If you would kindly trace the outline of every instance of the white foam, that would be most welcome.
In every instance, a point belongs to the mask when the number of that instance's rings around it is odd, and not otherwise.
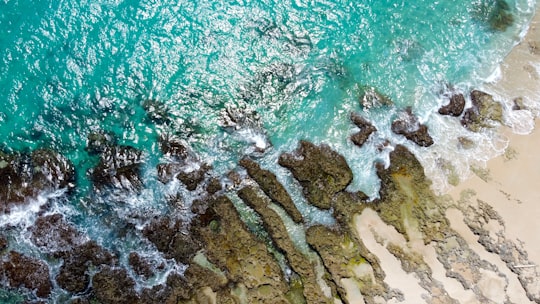
[[[46,204],[52,199],[58,198],[62,197],[65,193],[67,189],[60,189],[55,191],[49,192],[43,192],[39,194],[36,198],[28,198],[27,202],[19,205],[15,205],[10,208],[10,212],[5,214],[0,215],[0,227],[9,226],[17,226],[28,227],[32,225],[38,212],[42,211],[42,207]]]

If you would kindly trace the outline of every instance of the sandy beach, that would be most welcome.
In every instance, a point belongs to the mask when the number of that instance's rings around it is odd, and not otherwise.
[[[540,139],[539,120],[533,118],[539,116],[540,92],[540,16],[537,12],[521,42],[512,49],[500,67],[500,75],[491,83],[486,84],[484,89],[505,105],[507,126],[499,127],[500,135],[508,139],[509,144],[504,154],[488,161],[485,168],[476,169],[474,174],[451,189],[442,199],[443,209],[452,229],[465,240],[471,252],[490,265],[491,269],[481,269],[475,276],[473,268],[463,267],[461,282],[448,276],[449,271],[461,272],[444,266],[444,259],[437,255],[435,244],[425,244],[422,234],[416,233],[413,225],[407,227],[408,240],[393,227],[385,223],[377,213],[368,208],[354,218],[356,233],[361,237],[367,248],[379,258],[381,267],[386,273],[385,282],[393,288],[399,289],[404,295],[404,303],[448,303],[452,301],[460,303],[536,303],[528,294],[537,294],[540,289],[539,275],[540,255],[540,155]],[[421,273],[405,269],[397,257],[390,252],[391,245],[419,254],[432,271],[431,281],[423,280]],[[509,258],[504,251],[505,246],[511,247],[514,252],[526,252],[527,256],[524,263],[518,263],[516,259]],[[361,297],[351,297],[351,303],[364,303]],[[466,289],[463,280],[471,283]]]
[[[536,265],[540,265],[540,223],[538,219],[540,215],[540,155],[538,151],[540,147],[540,121],[536,118],[534,131],[530,134],[515,134],[523,129],[519,126],[501,127],[501,134],[509,139],[509,144],[505,154],[488,161],[486,174],[474,175],[453,189],[449,193],[455,200],[459,199],[464,191],[468,191],[472,195],[471,199],[478,199],[489,203],[502,217],[505,223],[505,232],[511,239],[523,241],[530,258]],[[506,107],[512,107],[515,100],[523,104],[523,110],[517,110],[524,119],[529,119],[530,115],[537,117],[540,100],[540,16],[538,10],[522,42],[515,47],[505,59],[501,67],[501,77],[493,83],[486,85],[489,90],[499,96],[507,103]],[[474,191],[474,196],[470,191]]]

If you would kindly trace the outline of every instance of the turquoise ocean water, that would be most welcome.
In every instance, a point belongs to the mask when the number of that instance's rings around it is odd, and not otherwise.
[[[155,166],[162,157],[156,141],[160,133],[174,134],[186,141],[202,160],[212,164],[216,172],[223,173],[234,168],[238,159],[260,147],[269,147],[259,162],[277,173],[281,180],[291,179],[275,162],[280,152],[294,150],[299,139],[327,143],[346,156],[356,175],[353,187],[376,197],[378,184],[372,162],[382,159],[374,144],[358,149],[346,139],[355,130],[348,117],[352,111],[361,112],[377,126],[382,137],[392,137],[389,124],[399,109],[409,106],[431,128],[436,142],[452,131],[432,117],[441,103],[441,92],[448,83],[464,91],[480,84],[490,76],[507,53],[519,40],[536,7],[535,0],[508,0],[514,23],[503,31],[490,29],[489,18],[496,1],[478,0],[432,1],[428,0],[288,1],[186,1],[152,0],[82,1],[62,0],[54,1],[2,0],[0,7],[0,148],[6,151],[21,151],[43,147],[55,148],[70,159],[77,168],[78,194],[69,201],[61,201],[56,207],[78,223],[80,229],[104,243],[115,233],[96,210],[87,206],[88,178],[85,172],[97,164],[98,158],[85,152],[87,134],[100,130],[114,133],[122,144],[134,146],[146,152],[145,191],[121,208],[110,211],[115,216],[123,216],[138,208],[157,213],[162,212],[164,187],[156,181]],[[395,107],[366,109],[360,106],[359,97],[371,86],[394,101]],[[149,119],[144,108],[145,100],[154,100],[166,110],[171,120],[165,125]],[[243,122],[232,128],[224,126],[225,109],[239,113]],[[304,210],[322,222],[332,221],[305,206]],[[25,222],[14,217],[1,219],[0,223]],[[137,242],[123,241],[117,248],[137,246]]]

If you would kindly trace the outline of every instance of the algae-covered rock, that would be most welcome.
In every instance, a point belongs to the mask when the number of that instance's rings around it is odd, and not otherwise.
[[[177,179],[178,179],[186,186],[188,190],[192,191],[196,189],[199,184],[205,179],[208,172],[211,168],[211,166],[207,164],[202,164],[200,167],[191,171],[182,171],[177,175]]]
[[[514,23],[514,16],[511,8],[509,4],[504,0],[481,0],[476,2],[474,7],[472,11],[473,18],[477,20],[486,24],[491,30],[500,31],[504,31]]]
[[[371,134],[378,130],[367,120],[361,116],[355,113],[351,113],[351,121],[361,130],[350,137],[351,141],[356,145],[360,147],[366,142]]]
[[[386,246],[387,250],[399,260],[404,271],[408,273],[415,273],[420,282],[420,285],[427,291],[428,291],[431,298],[426,302],[431,303],[438,303],[459,304],[459,301],[451,297],[445,289],[442,283],[433,278],[431,269],[428,264],[424,261],[423,256],[419,253],[406,250],[394,244],[391,243]]]
[[[316,280],[316,274],[313,265],[308,258],[297,249],[290,238],[288,231],[280,217],[276,212],[268,207],[269,201],[258,195],[255,188],[248,186],[238,191],[238,196],[248,205],[254,209],[257,213],[261,215],[263,226],[270,236],[274,244],[280,251],[284,252],[287,259],[293,270],[298,273],[302,281],[304,288],[304,295],[308,303],[328,303],[329,299],[324,296],[324,294]]]
[[[142,152],[130,146],[113,146],[105,149],[100,156],[100,161],[96,167],[91,170],[91,179],[96,189],[99,191],[106,189],[111,189],[129,191],[138,191],[142,188],[143,184],[140,174],[140,170],[144,159]]]
[[[477,132],[484,128],[489,128],[493,127],[492,122],[496,122],[503,123],[503,112],[502,103],[496,102],[490,94],[477,90],[473,90],[470,95],[472,103],[472,107],[466,109],[461,121],[462,125],[473,132]]]
[[[348,186],[352,180],[352,172],[344,157],[336,152],[326,145],[317,146],[307,141],[301,141],[299,148],[292,153],[285,153],[280,156],[278,161],[280,165],[289,169],[302,186],[304,195],[311,204],[320,208],[327,209],[331,207],[331,201],[333,196],[337,193],[344,190]]]
[[[451,96],[448,104],[444,106],[441,107],[438,111],[439,114],[444,115],[448,115],[456,117],[460,116],[463,112],[465,105],[465,99],[464,95],[460,93],[456,93]]]
[[[102,270],[95,274],[92,279],[92,288],[96,299],[102,303],[119,304],[131,304],[138,303],[138,296],[134,289],[135,283],[132,278],[129,277],[125,269],[119,268],[113,268],[106,266],[102,268]]]
[[[320,225],[316,225],[307,229],[306,234],[307,243],[321,256],[326,269],[330,272],[332,279],[337,285],[340,298],[348,304],[346,292],[341,283],[341,279],[351,278],[355,278],[356,284],[363,296],[366,303],[375,303],[374,297],[378,296],[387,296],[391,297],[387,286],[380,280],[373,280],[371,274],[364,277],[357,277],[354,270],[360,267],[371,267],[370,263],[360,254],[361,250],[352,237],[347,231],[339,231]]]
[[[375,107],[386,106],[392,106],[393,104],[392,100],[387,96],[377,90],[376,88],[367,86],[361,86],[360,89],[362,93],[360,97],[360,105],[365,109],[370,109]]]
[[[380,217],[387,223],[393,226],[407,238],[417,230],[423,233],[425,242],[443,238],[444,227],[449,226],[448,222],[435,203],[435,196],[430,187],[431,183],[426,177],[423,168],[415,156],[403,146],[399,145],[390,153],[390,165],[386,170],[382,164],[378,164],[377,169],[377,173],[381,181],[380,200],[373,206],[378,212]]]
[[[418,145],[423,147],[427,147],[431,146],[434,142],[431,136],[429,135],[427,126],[419,123],[418,119],[412,112],[412,108],[407,108],[400,116],[399,118],[393,121],[391,127],[392,131],[396,134],[405,136],[407,139],[412,141]]]
[[[284,208],[294,221],[298,223],[302,221],[302,216],[284,187],[277,179],[276,175],[269,171],[263,169],[254,161],[248,158],[243,158],[239,163],[247,170],[249,175],[257,182],[266,195],[279,205]]]
[[[29,153],[17,153],[9,154],[0,152],[0,214],[10,210],[10,204],[23,204],[27,198],[34,198],[40,193],[44,191],[52,191],[64,188],[68,189],[74,187],[75,170],[71,162],[59,153],[50,149],[39,149]]]
[[[64,263],[61,267],[56,279],[59,286],[64,289],[71,292],[76,293],[82,292],[86,290],[90,282],[89,271],[90,267],[97,267],[101,265],[114,266],[117,262],[116,258],[109,252],[100,246],[94,241],[89,241],[69,251],[56,253],[55,257],[63,259]]]
[[[42,261],[28,257],[14,251],[10,251],[5,260],[0,260],[0,278],[4,281],[8,283],[11,288],[18,288],[23,287],[36,292],[37,297],[45,298],[49,296],[52,288],[52,283],[49,276],[49,267]]]
[[[34,244],[42,249],[50,252],[63,251],[69,251],[74,247],[82,244],[84,240],[81,234],[73,226],[66,222],[61,214],[51,214],[53,215],[41,216],[37,218],[34,225],[29,230],[32,234],[31,239]]]
[[[240,218],[232,202],[224,196],[208,199],[206,212],[210,215],[200,215],[197,220],[197,233],[205,245],[205,251],[208,261],[225,273],[229,281],[235,282],[237,286],[242,285],[248,290],[255,290],[264,286],[268,287],[267,292],[263,294],[251,293],[245,293],[247,303],[285,303],[285,295],[288,291],[288,287],[278,263],[268,251],[265,244],[249,232],[246,225]],[[201,216],[205,220],[200,220]]]

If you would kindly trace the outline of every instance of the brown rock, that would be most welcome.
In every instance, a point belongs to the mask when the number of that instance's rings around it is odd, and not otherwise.
[[[119,304],[133,304],[138,303],[139,298],[134,288],[135,284],[132,278],[129,277],[125,269],[116,268],[112,268],[105,266],[100,272],[96,273],[92,279],[92,286],[96,299],[102,303]]]
[[[183,166],[181,164],[177,163],[163,163],[157,165],[158,176],[158,180],[164,184],[168,183],[173,180],[175,175],[181,172]]]
[[[55,151],[48,149],[41,149],[33,151],[30,155],[26,153],[20,154],[16,153],[12,154],[7,154],[0,151],[0,214],[10,210],[10,204],[19,204],[24,203],[26,199],[36,197],[40,192],[48,190],[55,190],[63,188],[69,188],[73,186],[75,171],[73,166],[70,161]]]
[[[153,271],[152,266],[148,261],[135,252],[131,252],[129,255],[128,260],[130,266],[131,266],[135,273],[144,277],[147,278],[151,277],[153,275]]]
[[[0,252],[7,248],[8,246],[8,242],[6,238],[0,235]]]
[[[48,266],[42,261],[27,257],[17,252],[12,251],[7,255],[7,260],[0,262],[0,277],[4,276],[10,287],[15,288],[24,287],[31,290],[35,290],[38,297],[44,298],[49,296],[52,288],[52,284],[50,279]]]
[[[284,208],[291,218],[297,223],[302,222],[302,216],[284,187],[277,179],[277,177],[270,171],[262,169],[257,163],[250,159],[245,157],[239,163],[247,170],[249,175],[258,183],[260,187],[268,197],[277,204]]]
[[[344,190],[350,183],[353,177],[352,172],[344,157],[323,144],[318,146],[306,141],[300,141],[300,147],[292,153],[285,153],[280,155],[278,163],[282,166],[288,168],[303,187],[303,192],[308,201],[315,206],[324,209],[330,209],[332,197],[337,193]]]
[[[47,251],[69,251],[75,246],[81,245],[83,241],[81,234],[72,226],[66,222],[61,214],[52,214],[54,215],[41,216],[37,219],[34,225],[29,229],[32,233],[31,238],[35,245]]]
[[[143,162],[143,157],[142,152],[130,146],[114,146],[105,150],[101,155],[99,164],[95,168],[91,170],[91,178],[93,183],[97,190],[111,189],[131,191],[139,191],[143,185],[140,175],[140,167]]]
[[[65,261],[61,267],[56,279],[59,286],[68,291],[75,293],[79,293],[85,291],[89,284],[90,280],[88,273],[89,268],[93,266],[96,267],[103,265],[114,266],[117,262],[116,258],[110,253],[97,244],[94,240],[88,242],[76,247],[70,251],[56,253],[55,257],[61,258]]]
[[[207,185],[206,191],[211,195],[213,195],[219,191],[222,190],[222,186],[220,180],[217,178],[211,178]]]
[[[418,145],[424,147],[429,147],[434,143],[432,137],[429,135],[427,126],[419,123],[417,117],[413,115],[411,108],[409,106],[403,113],[400,118],[394,120],[391,127],[392,131],[396,134],[405,136],[407,139],[412,141]]]
[[[165,135],[161,134],[159,138],[159,145],[161,150],[164,155],[170,156],[176,160],[181,161],[186,160],[189,155],[189,151],[185,144],[177,137],[166,134]]]
[[[167,217],[163,217],[151,221],[143,230],[143,235],[148,238],[148,240],[152,242],[160,252],[164,253],[166,257],[173,258],[178,262],[188,264],[190,260],[200,248],[201,244],[189,234],[186,234],[181,231],[181,222],[177,220]]]
[[[353,143],[360,147],[366,142],[371,134],[377,131],[377,129],[368,121],[366,119],[355,113],[351,113],[351,119],[354,124],[359,128],[360,128],[360,131],[352,135],[350,138]]]
[[[450,98],[450,103],[442,107],[438,110],[439,114],[443,115],[460,116],[463,112],[465,105],[465,99],[463,95],[464,94],[453,94]]]
[[[191,191],[195,190],[200,183],[205,179],[207,173],[211,168],[212,167],[206,164],[202,164],[200,168],[199,169],[188,172],[183,171],[178,174],[177,178],[186,186],[189,191]]]

